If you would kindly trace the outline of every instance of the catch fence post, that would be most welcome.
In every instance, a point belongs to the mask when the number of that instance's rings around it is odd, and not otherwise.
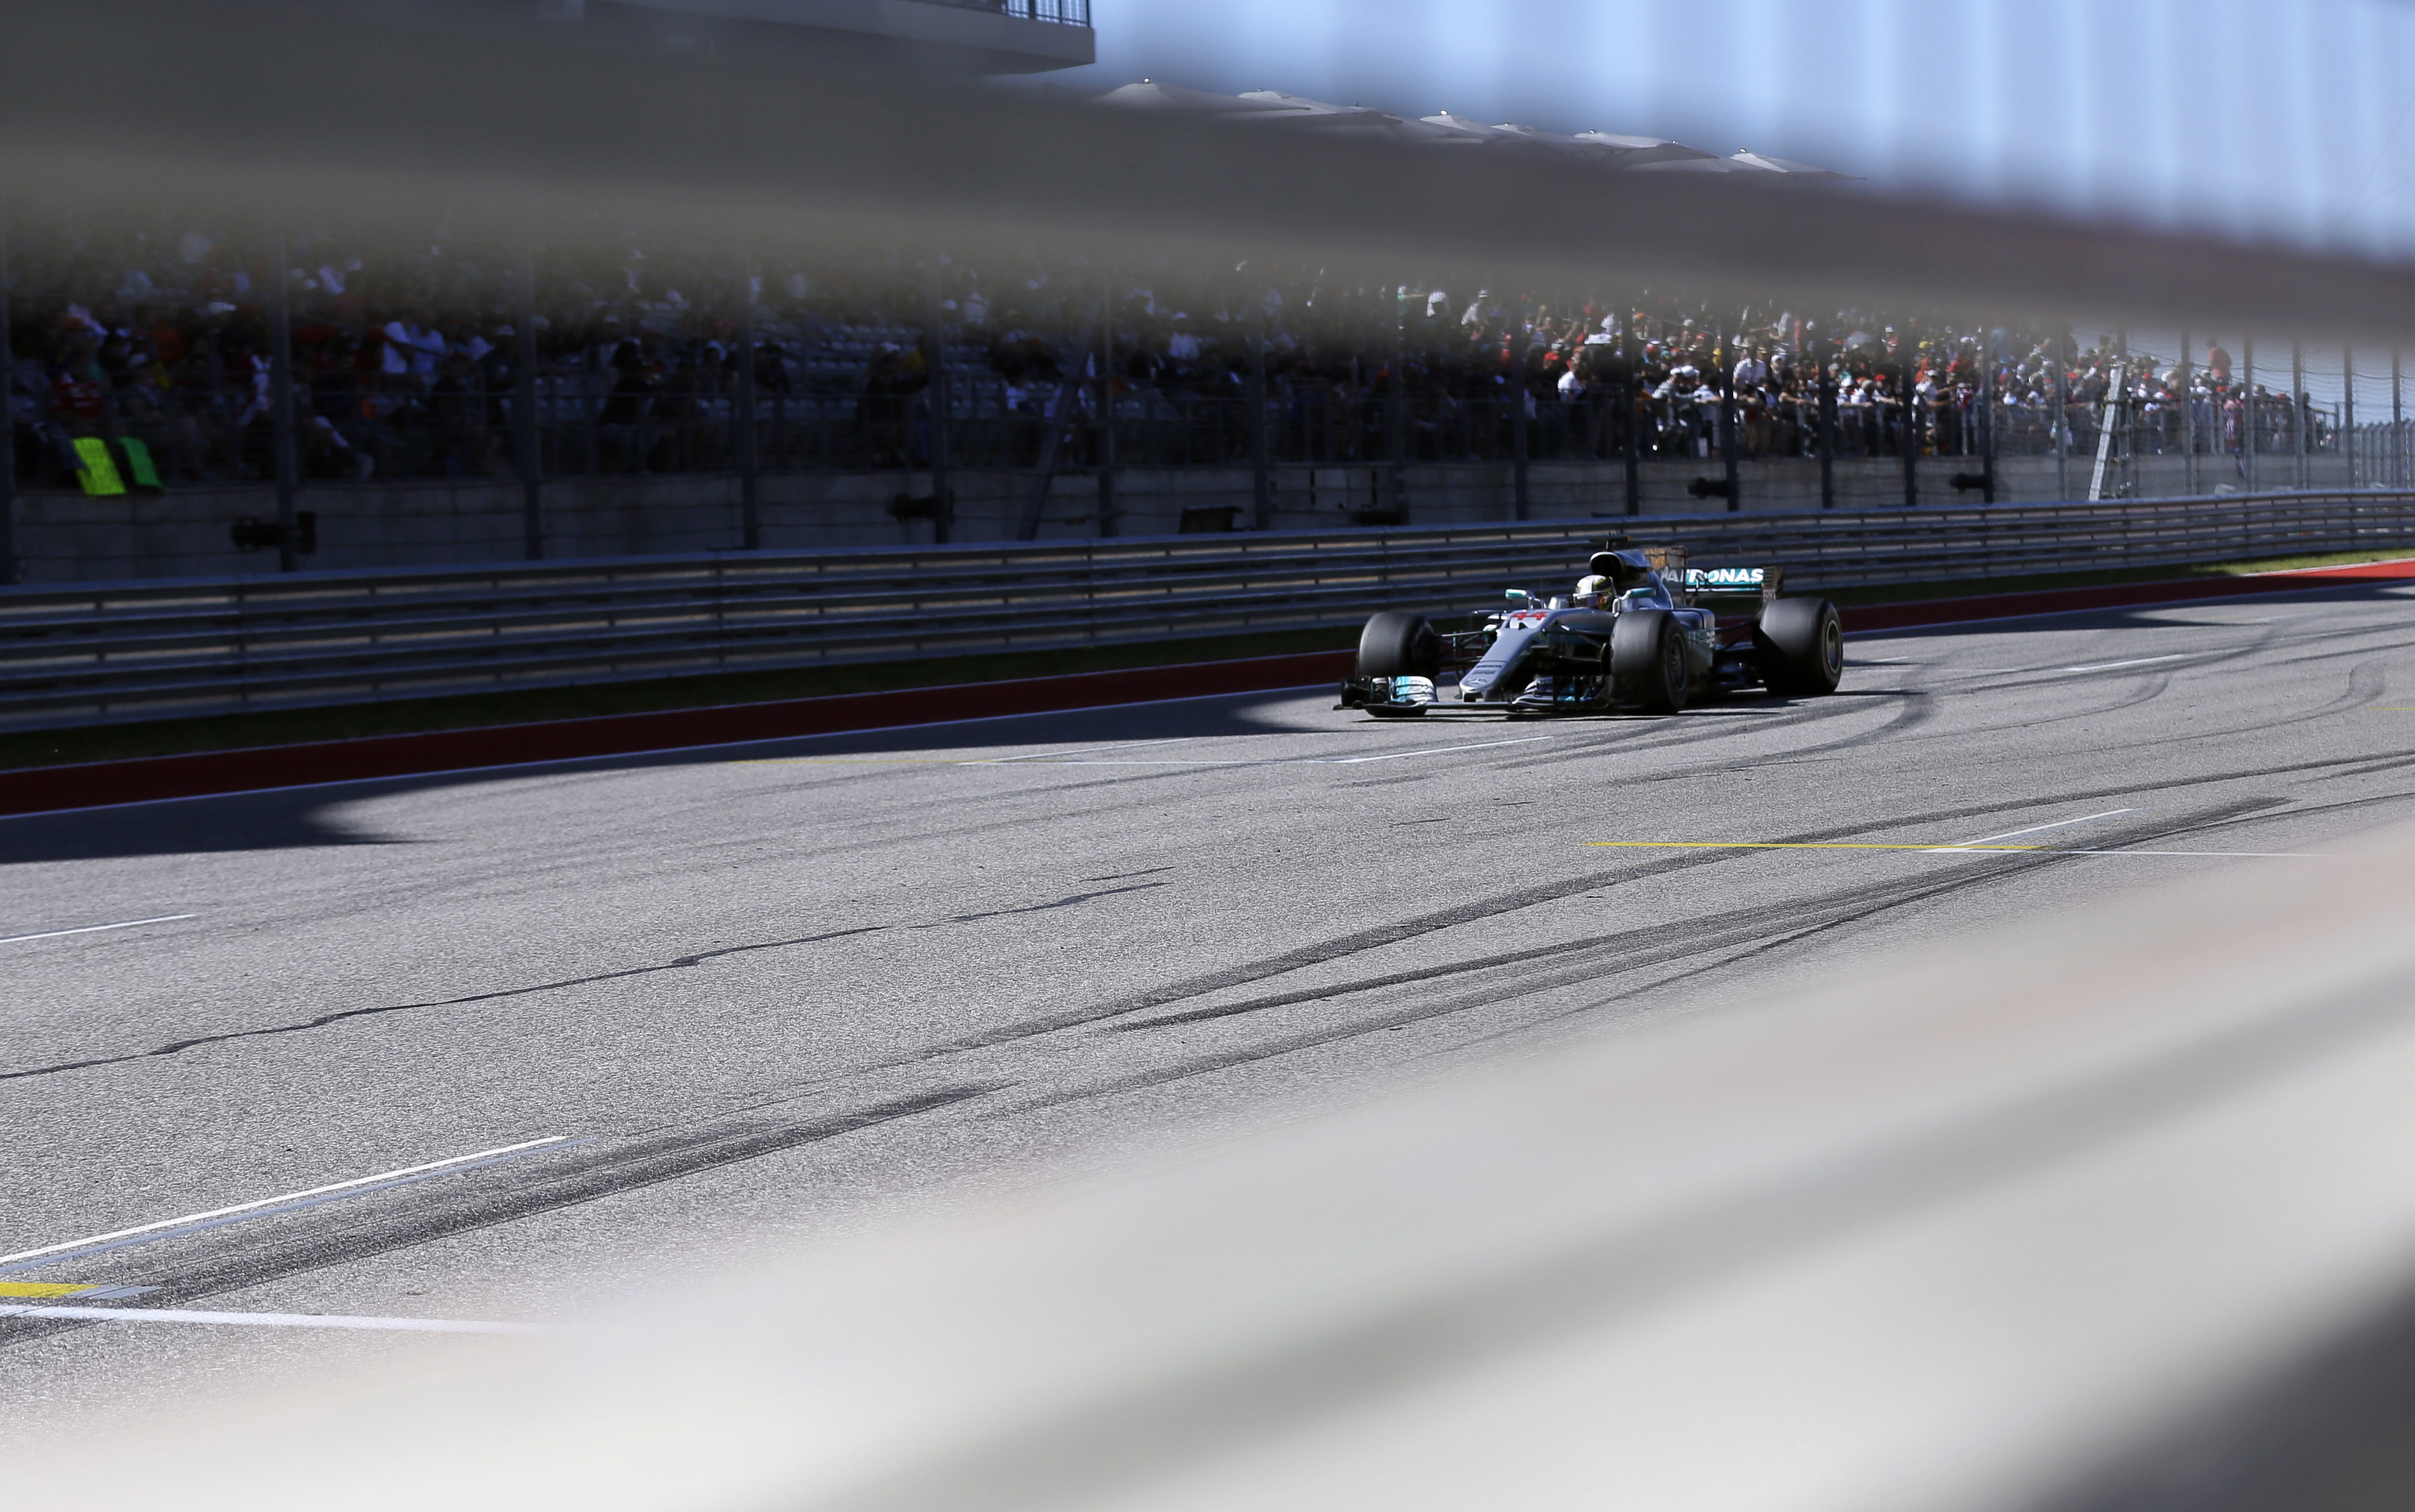
[[[14,365],[11,334],[9,249],[10,229],[5,205],[0,205],[0,588],[16,582],[22,574],[16,536],[16,468],[14,440]]]
[[[1117,468],[1114,362],[1116,347],[1114,326],[1116,308],[1111,288],[1112,273],[1102,272],[1100,330],[1098,403],[1097,535],[1106,537],[1117,534]]]
[[[1899,358],[1899,398],[1902,412],[1899,428],[1899,439],[1902,460],[1903,502],[1906,508],[1916,508],[1918,502],[1917,462],[1919,441],[1918,399],[1913,388],[1915,367],[1911,332],[1907,326],[1903,339],[1904,349]]]
[[[544,556],[541,437],[538,417],[538,350],[535,332],[534,268],[535,244],[532,235],[524,241],[516,281],[514,392],[516,447],[522,491],[524,557],[532,561]]]
[[[2248,492],[2252,494],[2257,491],[2259,481],[2258,410],[2254,381],[2254,343],[2252,335],[2242,336],[2242,444]]]
[[[1822,362],[1818,379],[1818,390],[1821,508],[1828,511],[1836,508],[1836,485],[1835,463],[1838,442],[1838,395],[1835,362]],[[1841,346],[1834,355],[1841,356]]]
[[[1405,351],[1405,316],[1409,286],[1398,285],[1391,325],[1387,392],[1386,434],[1388,497],[1381,507],[1390,514],[1405,510],[1406,427]]]
[[[1632,516],[1641,514],[1640,459],[1642,404],[1629,334],[1633,315],[1631,309],[1619,319],[1618,352],[1619,388],[1623,406],[1622,446],[1626,514]]]
[[[2294,487],[2303,491],[2308,486],[2309,453],[2306,442],[2307,415],[2304,398],[2304,375],[2302,340],[2294,337],[2291,345],[2292,373],[2290,399]]]
[[[758,429],[757,352],[755,306],[758,277],[751,263],[741,269],[736,352],[738,366],[736,391],[735,437],[739,457],[742,550],[754,551],[761,547],[759,438]],[[944,516],[950,508],[942,490],[938,508]]]
[[[2351,345],[2343,343],[2344,398],[2341,435],[2347,464],[2347,487],[2353,491],[2358,486],[2356,473],[2354,368]]]
[[[2070,502],[2067,435],[2069,423],[2068,369],[2066,358],[2067,332],[2059,325],[2052,338],[2051,365],[2052,395],[2055,409],[2050,427],[2056,467],[2056,489],[2058,502]]]
[[[2393,346],[2392,353],[2392,487],[2404,487],[2406,483],[2404,465],[2404,421],[2402,400],[2402,374],[2400,350]]]
[[[1997,500],[1997,388],[1998,352],[1993,326],[1982,332],[1979,381],[1980,414],[1980,442],[1982,452],[1982,502],[1992,505]]]
[[[2177,396],[2181,410],[2181,438],[2184,471],[2183,492],[2193,498],[2198,493],[2199,474],[2196,452],[2196,436],[2191,335],[2184,327],[2181,334],[2181,353],[2178,372],[2179,389]]]
[[[291,320],[286,232],[280,222],[272,229],[270,236],[271,266],[268,270],[272,446],[278,528],[278,563],[280,574],[298,571],[297,456],[292,381]]]
[[[1514,518],[1522,521],[1530,516],[1526,367],[1528,337],[1525,301],[1522,298],[1513,303],[1510,382],[1509,387],[1513,475],[1513,498]]]
[[[1266,357],[1267,337],[1264,297],[1260,298],[1252,322],[1251,363],[1247,382],[1247,402],[1249,406],[1248,440],[1252,472],[1254,529],[1262,531],[1272,529],[1273,489],[1269,460],[1267,412],[1268,391]]]
[[[1727,513],[1738,513],[1741,509],[1739,449],[1740,408],[1735,389],[1733,373],[1738,361],[1733,345],[1723,339],[1718,354],[1722,460]]]
[[[938,265],[935,262],[924,281],[931,352],[925,384],[935,544],[948,544],[952,540],[953,512],[950,474],[949,432],[952,409],[947,359],[947,334]]]
[[[2118,330],[2115,374],[2118,381],[2109,397],[2118,408],[2115,412],[2119,415],[2118,444],[2122,463],[2123,497],[2134,498],[2138,495],[2137,443],[2137,416],[2138,406],[2133,403],[2129,390],[2138,384],[2128,341],[2128,332],[2125,325]]]

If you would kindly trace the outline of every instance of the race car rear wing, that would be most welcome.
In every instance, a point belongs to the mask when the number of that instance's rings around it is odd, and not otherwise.
[[[1689,603],[1696,599],[1757,596],[1765,604],[1780,597],[1785,570],[1782,566],[1690,567],[1688,547],[1680,544],[1641,546],[1642,555],[1670,591]],[[1608,550],[1639,550],[1628,537],[1612,536],[1605,546]]]
[[[1767,567],[1730,567],[1683,569],[1683,581],[1688,598],[1745,596],[1758,596],[1765,605],[1781,595],[1784,574],[1783,566]]]

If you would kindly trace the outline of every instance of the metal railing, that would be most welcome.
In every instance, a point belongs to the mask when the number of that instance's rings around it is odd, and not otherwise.
[[[1490,526],[689,556],[91,585],[0,591],[0,728],[23,728],[712,673],[1349,626],[1380,607],[1454,613],[1491,602],[1505,585],[1549,589],[1575,576],[1604,530],[1688,545],[1697,561],[1785,565],[1793,588],[1826,588],[2415,546],[2415,493],[2364,493],[1755,516],[1676,516]]]
[[[1001,14],[1015,18],[1084,27],[1091,26],[1089,0],[923,0],[928,3]]]

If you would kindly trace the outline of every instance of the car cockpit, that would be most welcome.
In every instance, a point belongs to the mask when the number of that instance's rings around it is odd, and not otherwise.
[[[1643,552],[1631,550],[1607,550],[1596,553],[1589,560],[1589,574],[1578,582],[1570,604],[1576,607],[1598,608],[1617,614],[1630,608],[1672,608],[1675,601]]]

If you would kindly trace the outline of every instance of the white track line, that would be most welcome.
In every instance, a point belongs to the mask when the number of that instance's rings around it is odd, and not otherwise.
[[[1277,765],[1306,764],[1356,764],[1429,755],[1492,748],[1548,740],[1551,736],[1537,736],[1438,748],[1428,748],[1348,757],[1172,758],[1044,759],[1039,756],[1011,759],[1039,761],[1044,765],[1132,767]],[[999,764],[976,761],[966,765]]]
[[[2141,658],[2101,664],[2072,666],[2042,669],[2072,673],[2082,673],[2169,662],[2187,658],[2187,653],[2176,653],[2166,655]]]
[[[1047,760],[1058,757],[1090,755],[1104,752],[1140,748],[1169,743],[1178,743],[1186,738],[1166,738],[1156,740],[1064,751],[1037,753],[1003,758],[987,758],[965,761],[957,764],[969,766],[1007,764],[1020,762]]]
[[[286,1327],[307,1327],[488,1334],[528,1334],[558,1331],[542,1325],[439,1319],[278,1313],[249,1313],[156,1309],[129,1309],[81,1306],[0,1304],[0,1318],[16,1317],[70,1320]]]
[[[1548,740],[1550,736],[1537,736],[1440,748],[1430,748],[1343,758],[1309,758],[1326,764],[1355,764],[1402,758],[1419,756],[1491,748]]]
[[[1937,848],[1947,850],[1984,845],[2029,834],[2092,822],[2100,819],[2140,811],[2134,808],[2122,808],[2083,816],[2034,826],[2011,831],[1954,843],[1950,846]]]
[[[13,936],[0,937],[0,944],[12,943],[127,928],[158,922],[182,921],[200,917],[190,913],[182,915],[163,916],[89,926],[50,931]]]
[[[2026,676],[2082,673],[2188,659],[2193,653],[2176,653],[2168,655],[2109,663],[2058,666],[2054,666],[2021,668],[2005,668],[1976,666],[1961,667],[1938,666],[1934,664],[1912,664],[1929,666],[1934,673],[1944,676]]]
[[[2092,849],[2066,849],[2042,850],[2037,854],[2046,855],[2242,858],[2257,859],[2336,859],[2328,853],[2276,853],[2205,851]]]
[[[569,1136],[550,1136],[516,1145],[446,1159],[294,1192],[94,1235],[0,1256],[0,1266],[68,1251],[83,1250],[157,1232],[204,1223],[261,1209],[345,1192],[354,1189],[426,1175],[568,1141]]]

